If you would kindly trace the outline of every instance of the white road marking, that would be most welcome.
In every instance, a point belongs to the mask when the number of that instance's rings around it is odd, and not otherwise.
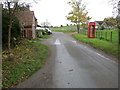
[[[71,41],[74,43],[79,46],[80,45],[76,42],[78,41]],[[79,47],[87,48],[87,47],[82,45]]]
[[[59,38],[58,40],[57,38],[54,44],[57,45],[61,45]]]
[[[96,54],[106,59],[110,59],[105,57],[104,56],[98,53]]]
[[[101,57],[105,58],[105,59],[110,61],[114,63],[116,63],[116,62],[108,58],[107,58],[104,56],[98,53],[95,53]]]
[[[84,46],[84,48],[88,48],[86,47]]]
[[[72,41],[74,43],[78,43],[76,41]]]
[[[73,40],[72,42],[81,47],[87,49],[91,52],[92,52],[105,59],[114,63],[116,63],[116,62],[100,54],[94,51],[94,53],[92,50],[85,46],[84,46],[76,43],[78,42]]]

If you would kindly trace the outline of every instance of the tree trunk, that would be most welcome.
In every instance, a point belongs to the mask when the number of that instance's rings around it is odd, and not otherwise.
[[[80,33],[80,27],[78,23],[77,26],[77,32]]]
[[[118,59],[119,61],[118,61],[120,65],[120,29],[119,28],[118,35]]]
[[[119,29],[118,33],[119,41],[118,39],[119,44],[118,42],[119,46],[120,46],[120,19],[118,23],[119,27],[118,25],[119,28],[117,29]]]
[[[8,30],[8,50],[12,49],[11,48],[11,32],[12,24],[12,20],[10,20],[10,22]]]

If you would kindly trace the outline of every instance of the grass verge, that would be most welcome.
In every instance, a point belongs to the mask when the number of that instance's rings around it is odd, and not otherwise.
[[[39,38],[47,39],[51,37],[51,35],[43,35],[39,36]]]
[[[16,46],[16,48],[10,51],[11,52],[5,51],[3,53],[3,66],[2,64],[3,71],[3,75],[2,79],[3,78],[2,82],[3,86],[1,87],[6,88],[12,88],[19,84],[19,83],[23,81],[33,74],[35,72],[40,69],[45,62],[46,59],[48,55],[48,51],[49,51],[48,47],[40,43],[33,41],[35,42],[23,41],[22,42],[20,45]]]
[[[105,52],[113,55],[117,57],[118,57],[118,45],[117,44],[106,41],[95,38],[93,39],[87,38],[87,36],[82,34],[80,34],[76,33],[78,34],[73,34],[72,36],[79,41],[83,42],[87,44],[89,44],[95,48],[99,49]]]

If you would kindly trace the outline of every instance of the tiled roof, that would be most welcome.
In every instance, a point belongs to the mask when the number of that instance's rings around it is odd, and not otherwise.
[[[115,25],[111,22],[105,22],[108,26],[112,26]]]
[[[100,25],[103,25],[101,24],[105,21],[94,21],[96,22]]]
[[[25,26],[33,26],[31,25],[35,22],[33,22],[33,17],[36,17],[34,15],[34,11],[18,11],[17,13],[16,11],[16,16],[17,16],[21,23],[22,24]]]

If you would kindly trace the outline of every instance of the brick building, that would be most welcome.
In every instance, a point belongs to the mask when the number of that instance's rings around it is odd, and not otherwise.
[[[16,15],[20,22],[21,26],[21,30],[22,36],[21,37],[23,38],[32,39],[36,37],[35,30],[35,29],[37,25],[37,19],[35,18],[34,11],[19,11],[15,13],[17,14]]]

